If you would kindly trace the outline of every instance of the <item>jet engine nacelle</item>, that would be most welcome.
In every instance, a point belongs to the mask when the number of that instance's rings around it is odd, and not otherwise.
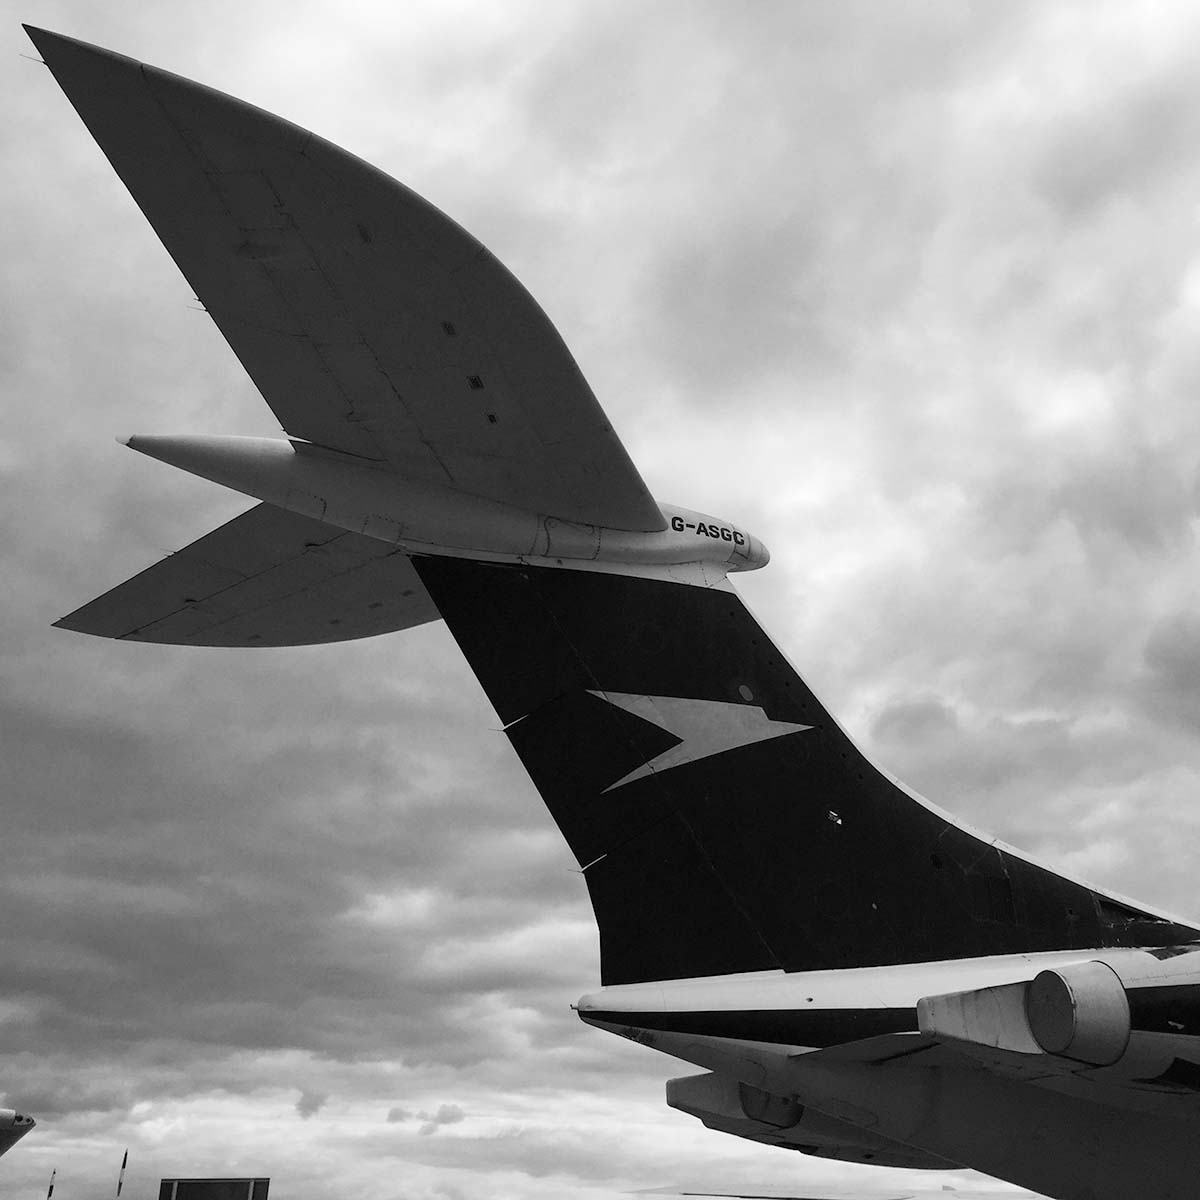
[[[1182,953],[1160,959],[1154,952],[1131,951],[1094,960],[1073,962],[1040,971],[1032,980],[958,993],[927,997],[918,1003],[918,1020],[921,1031],[944,1039],[1023,1054],[1045,1054],[1093,1067],[1119,1067],[1121,1073],[1149,1079],[1169,1068],[1176,1057],[1188,1062],[1200,1062],[1200,953]]]
[[[1121,979],[1112,967],[1102,961],[1089,961],[1041,971],[1028,985],[1025,996],[1025,1014],[1033,1038],[1044,1052],[1096,1065],[1113,1065],[1123,1056],[1129,1044],[1132,1028],[1129,998]]]

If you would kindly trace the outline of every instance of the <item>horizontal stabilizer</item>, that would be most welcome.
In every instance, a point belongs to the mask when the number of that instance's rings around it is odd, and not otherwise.
[[[438,612],[406,554],[382,541],[340,530],[325,523],[262,503],[56,622],[58,627],[110,638],[159,643],[236,647],[284,646],[336,642],[397,631],[437,619]]]
[[[51,71],[288,434],[380,465],[413,481],[431,483],[575,522],[635,531],[661,531],[667,524],[556,329],[522,284],[471,235],[418,195],[355,156],[276,116],[196,83],[75,39],[26,27]]]

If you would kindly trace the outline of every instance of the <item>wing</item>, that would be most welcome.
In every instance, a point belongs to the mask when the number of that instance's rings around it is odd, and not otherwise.
[[[377,635],[419,625],[437,618],[439,614],[406,555],[383,542],[342,530],[262,503],[58,621],[59,627],[111,638],[160,643],[236,647],[257,647],[326,643]]]
[[[523,286],[468,233],[414,193],[351,154],[279,118],[209,88],[85,43],[26,26],[45,61],[289,435],[377,461],[409,476],[574,521],[632,530],[660,530],[666,523],[555,328]]]

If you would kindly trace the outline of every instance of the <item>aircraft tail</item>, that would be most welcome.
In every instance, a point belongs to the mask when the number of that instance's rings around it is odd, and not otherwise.
[[[1196,931],[1106,897],[962,829],[895,784],[862,756],[767,637],[729,585],[701,587],[633,574],[499,564],[430,555],[413,563],[503,721],[507,734],[584,871],[600,934],[603,984],[778,969],[813,970],[1057,949],[1194,941]]]
[[[396,181],[304,129],[198,84],[92,45],[29,28],[47,64],[287,433],[289,439],[131,438],[131,447],[253,497],[263,503],[63,619],[64,627],[128,640],[246,647],[327,642],[412,627],[441,613],[459,641],[585,873],[600,929],[605,984],[777,968],[803,970],[1033,950],[1185,942],[1198,932],[1100,895],[969,833],[905,792],[863,759],[740,603],[724,576],[766,564],[766,549],[738,526],[655,502],[553,324],[521,284],[461,227]]]

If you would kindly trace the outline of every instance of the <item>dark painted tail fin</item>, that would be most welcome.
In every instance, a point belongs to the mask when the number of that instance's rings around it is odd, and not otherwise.
[[[488,564],[453,558],[415,558],[416,568],[499,714],[516,750],[584,871],[599,928],[604,984],[782,968],[789,971],[921,961],[1025,951],[1192,941],[1197,932],[1113,901],[965,832],[902,790],[862,758],[731,590],[589,571]]]

